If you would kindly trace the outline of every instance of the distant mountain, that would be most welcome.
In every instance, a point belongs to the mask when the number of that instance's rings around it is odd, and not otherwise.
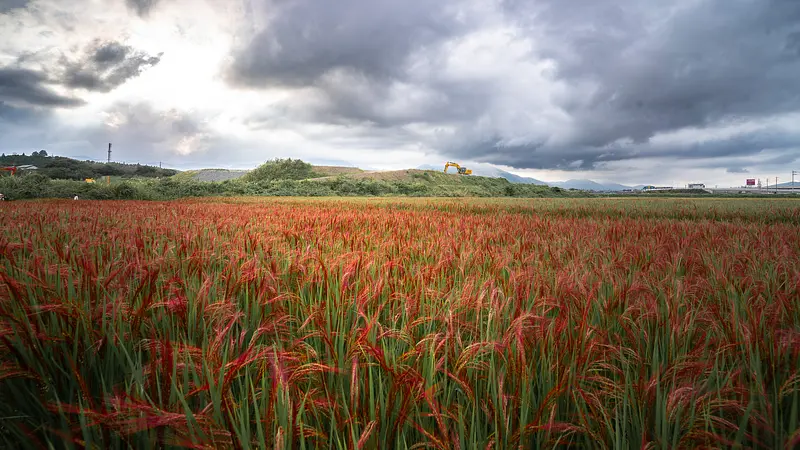
[[[488,164],[471,164],[466,166],[473,171],[473,175],[494,178],[503,178],[513,183],[526,184],[545,185],[548,183],[529,177],[523,177],[500,169]],[[432,170],[441,171],[444,169],[444,165],[440,166],[435,166],[428,164],[423,164],[425,165],[418,166],[417,169],[424,170]],[[455,173],[455,169],[451,169],[452,173]]]
[[[547,183],[531,177],[524,177],[495,168],[489,169],[478,168],[474,169],[474,173],[481,176],[504,178],[513,183],[543,185],[547,185]]]
[[[633,187],[616,183],[602,183],[602,184],[606,189],[607,190],[614,191],[618,191],[634,189]]]
[[[565,189],[573,189],[593,191],[619,191],[631,189],[636,189],[636,187],[632,187],[616,183],[602,183],[586,179],[572,179],[562,182],[555,182],[547,183],[551,186],[556,186]]]
[[[595,191],[606,190],[604,186],[598,183],[591,180],[579,179],[570,179],[570,180],[559,182],[552,182],[548,184],[565,189],[593,190]]]

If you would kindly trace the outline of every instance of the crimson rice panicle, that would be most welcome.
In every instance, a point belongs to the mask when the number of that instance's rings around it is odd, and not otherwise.
[[[670,200],[276,199],[235,198],[160,202],[15,202],[2,205],[0,243],[0,444],[9,448],[423,448],[675,448],[733,446],[788,449],[800,443],[800,203],[788,200]]]

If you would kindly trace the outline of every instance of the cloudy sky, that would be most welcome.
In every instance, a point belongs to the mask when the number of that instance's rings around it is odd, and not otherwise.
[[[581,178],[629,183],[742,185],[745,177],[790,179],[791,169],[800,169],[800,0],[0,0],[0,150],[6,153],[39,151],[82,158],[104,159],[108,142],[113,142],[113,159],[185,168],[217,167],[248,168],[275,157],[299,158],[318,163],[344,163],[378,169],[398,169],[455,160],[465,163],[491,163],[510,171],[548,181]]]

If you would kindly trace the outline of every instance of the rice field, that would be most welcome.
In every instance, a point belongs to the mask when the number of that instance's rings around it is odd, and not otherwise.
[[[148,202],[37,201],[0,203],[0,448],[390,449],[689,448],[794,448],[800,445],[800,202],[788,200],[578,199],[496,200],[454,199],[273,199],[238,198]]]

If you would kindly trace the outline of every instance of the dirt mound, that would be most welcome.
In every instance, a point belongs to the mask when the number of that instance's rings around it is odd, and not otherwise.
[[[197,181],[218,182],[240,178],[250,171],[244,170],[211,169],[202,169],[193,174],[192,178]]]
[[[198,170],[185,171],[181,174],[180,178],[190,179],[198,181],[211,182],[217,182],[241,178],[250,171],[246,170],[211,169],[202,169]],[[333,166],[313,166],[313,171],[326,177],[330,177],[342,175],[357,175],[365,172],[361,169],[353,167]]]
[[[364,172],[362,169],[354,167],[336,166],[313,166],[313,171],[321,175],[326,176],[332,176],[345,175],[356,174]]]
[[[460,183],[464,181],[464,176],[455,174],[448,174],[438,171],[415,169],[405,169],[403,170],[381,171],[365,171],[353,174],[348,174],[347,177],[353,179],[368,179],[389,181],[422,182],[451,184],[452,183]],[[322,177],[314,180],[323,180],[335,177]]]
[[[370,179],[390,181],[409,181],[415,179],[415,175],[421,175],[426,171],[415,169],[408,169],[406,170],[382,171],[364,171],[353,173],[344,173],[348,178],[357,179]],[[313,180],[322,180],[334,178],[336,176],[328,176],[324,177],[316,178]]]

